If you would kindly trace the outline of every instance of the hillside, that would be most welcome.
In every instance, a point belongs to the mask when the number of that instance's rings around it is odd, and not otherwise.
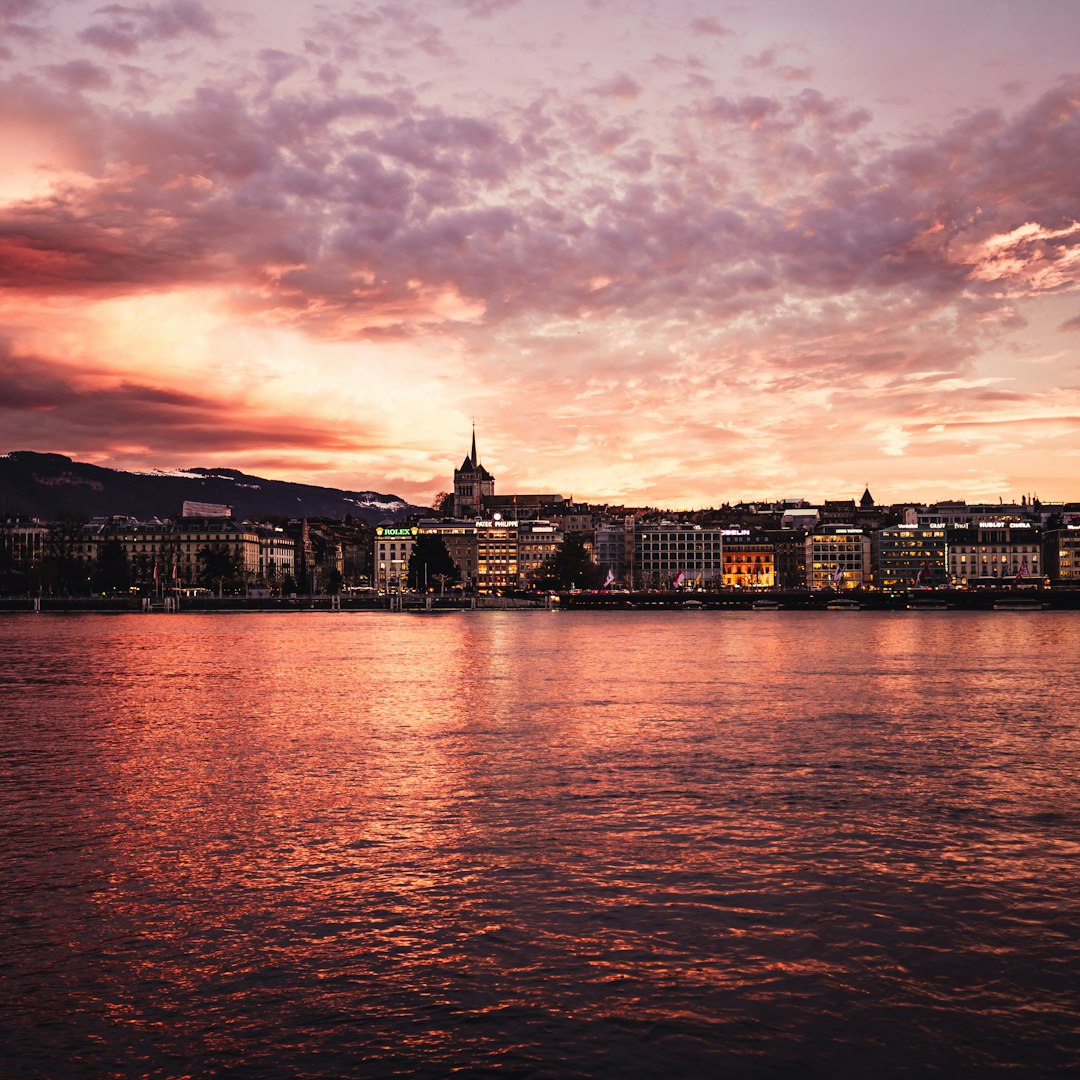
[[[60,518],[128,515],[140,519],[177,517],[185,500],[231,505],[236,518],[271,516],[344,518],[349,514],[371,523],[398,519],[425,510],[407,503],[396,496],[367,491],[359,492],[265,479],[226,468],[192,468],[176,472],[137,473],[110,469],[74,461],[64,455],[17,451],[0,456],[0,516],[38,517],[47,520]]]

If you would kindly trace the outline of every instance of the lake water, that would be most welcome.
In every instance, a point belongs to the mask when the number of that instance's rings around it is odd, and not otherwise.
[[[1065,613],[531,612],[383,614],[4,616],[0,624],[0,1072],[12,1077],[673,1076],[794,1077],[1057,1075],[1080,1066],[1080,615]]]

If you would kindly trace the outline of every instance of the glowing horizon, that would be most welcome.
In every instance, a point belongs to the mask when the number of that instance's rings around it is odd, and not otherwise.
[[[21,0],[0,12],[0,397],[6,449],[54,452],[114,468],[231,467],[280,479],[394,493],[422,505],[448,486],[476,418],[480,455],[502,491],[552,491],[588,500],[683,509],[753,499],[858,497],[867,483],[878,501],[1080,499],[1080,196],[1074,174],[1080,134],[1080,66],[1071,55],[1080,12],[1052,3],[988,5],[981,19],[922,0],[907,6],[774,1],[749,8],[684,1],[657,13],[646,3],[441,0],[408,8],[327,4],[312,12],[247,0],[219,12],[192,0],[122,6]]]

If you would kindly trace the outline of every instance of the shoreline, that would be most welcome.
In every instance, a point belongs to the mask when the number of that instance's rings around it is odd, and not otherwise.
[[[635,593],[570,592],[540,597],[442,597],[419,594],[375,598],[335,597],[258,598],[238,597],[183,599],[175,606],[160,598],[128,597],[34,597],[0,598],[0,614],[166,614],[170,613],[241,614],[296,612],[368,612],[421,613],[480,610],[647,611],[651,610],[776,612],[793,611],[889,611],[893,612],[1021,610],[1044,611],[1080,611],[1080,589],[1030,589],[934,590],[907,593],[774,591],[763,593],[691,593],[657,592]]]

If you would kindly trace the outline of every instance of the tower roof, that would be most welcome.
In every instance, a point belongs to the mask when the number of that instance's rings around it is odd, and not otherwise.
[[[860,507],[865,509],[873,507],[875,503],[867,485],[860,500]]]

